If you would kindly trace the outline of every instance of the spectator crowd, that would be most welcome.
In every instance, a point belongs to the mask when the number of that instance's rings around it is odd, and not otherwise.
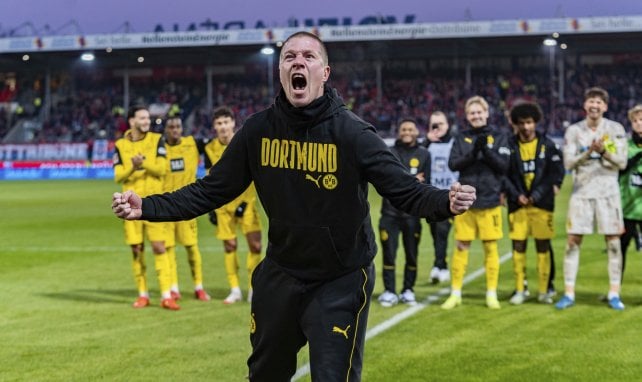
[[[440,70],[435,72],[395,70],[391,64],[392,69],[383,72],[379,93],[376,77],[367,71],[361,73],[354,69],[349,76],[334,75],[331,84],[338,89],[347,106],[364,119],[374,125],[383,137],[392,137],[401,118],[407,115],[416,116],[418,129],[422,133],[426,131],[430,114],[436,110],[448,110],[455,129],[465,125],[464,102],[471,96],[480,95],[488,101],[490,109],[489,123],[499,126],[508,126],[506,114],[516,100],[536,101],[543,108],[543,119],[540,125],[548,135],[561,137],[569,124],[582,118],[582,93],[589,86],[601,86],[609,92],[611,99],[607,116],[616,121],[626,122],[626,112],[640,96],[637,89],[642,88],[641,69],[634,65],[580,66],[566,70],[563,94],[558,94],[558,83],[551,80],[548,69],[505,72],[489,69],[477,69],[467,83],[464,74]],[[0,112],[0,136],[4,137],[21,117],[37,118],[43,128],[35,133],[30,143],[85,142],[98,138],[118,139],[126,128],[124,98],[125,91],[122,78],[110,76],[103,70],[81,74],[60,73],[52,80],[50,106],[45,113],[42,79],[23,78],[16,92],[8,96],[21,105],[14,115]],[[186,132],[200,138],[210,134],[211,108],[221,105],[230,106],[241,125],[246,118],[270,104],[274,99],[269,93],[264,71],[261,67],[247,66],[244,74],[216,75],[212,78],[212,104],[208,104],[206,80],[203,71],[185,75],[153,75],[146,77],[132,77],[128,88],[129,104],[166,105],[174,112],[180,110]],[[161,120],[168,115],[151,115]]]

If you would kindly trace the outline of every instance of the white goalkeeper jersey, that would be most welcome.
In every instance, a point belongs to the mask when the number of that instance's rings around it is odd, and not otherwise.
[[[607,119],[603,117],[601,122],[595,130],[589,128],[585,119],[568,127],[565,134],[564,143],[564,164],[567,170],[572,171],[573,175],[573,196],[583,198],[596,198],[619,195],[618,172],[626,167],[627,157],[627,139],[624,128],[620,123]],[[588,153],[588,149],[596,138],[604,142],[605,150],[609,152],[608,159],[596,152]]]

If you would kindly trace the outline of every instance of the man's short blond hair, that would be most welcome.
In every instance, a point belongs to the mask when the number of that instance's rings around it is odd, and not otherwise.
[[[477,95],[468,99],[465,104],[465,111],[468,112],[469,108],[472,104],[479,104],[485,111],[489,111],[489,106],[487,102],[483,97]]]
[[[642,104],[638,104],[628,110],[628,118],[632,123],[634,118],[637,114],[642,113]]]

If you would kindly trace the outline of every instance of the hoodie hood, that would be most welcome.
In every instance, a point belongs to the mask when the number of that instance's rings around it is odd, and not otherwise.
[[[327,83],[324,87],[324,94],[305,107],[295,107],[288,101],[284,91],[281,89],[275,100],[275,107],[277,112],[286,119],[289,125],[295,128],[303,128],[313,126],[330,117],[341,109],[346,108],[336,89],[332,88]]]

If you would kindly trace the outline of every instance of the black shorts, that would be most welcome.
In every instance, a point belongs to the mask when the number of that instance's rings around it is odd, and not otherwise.
[[[254,271],[252,279],[253,291],[251,314],[251,340],[253,351],[248,361],[250,381],[289,382],[296,370],[297,352],[309,341],[311,377],[316,381],[360,381],[369,304],[374,285],[375,270],[373,264],[331,280],[312,282],[303,282],[286,273],[267,257]]]

